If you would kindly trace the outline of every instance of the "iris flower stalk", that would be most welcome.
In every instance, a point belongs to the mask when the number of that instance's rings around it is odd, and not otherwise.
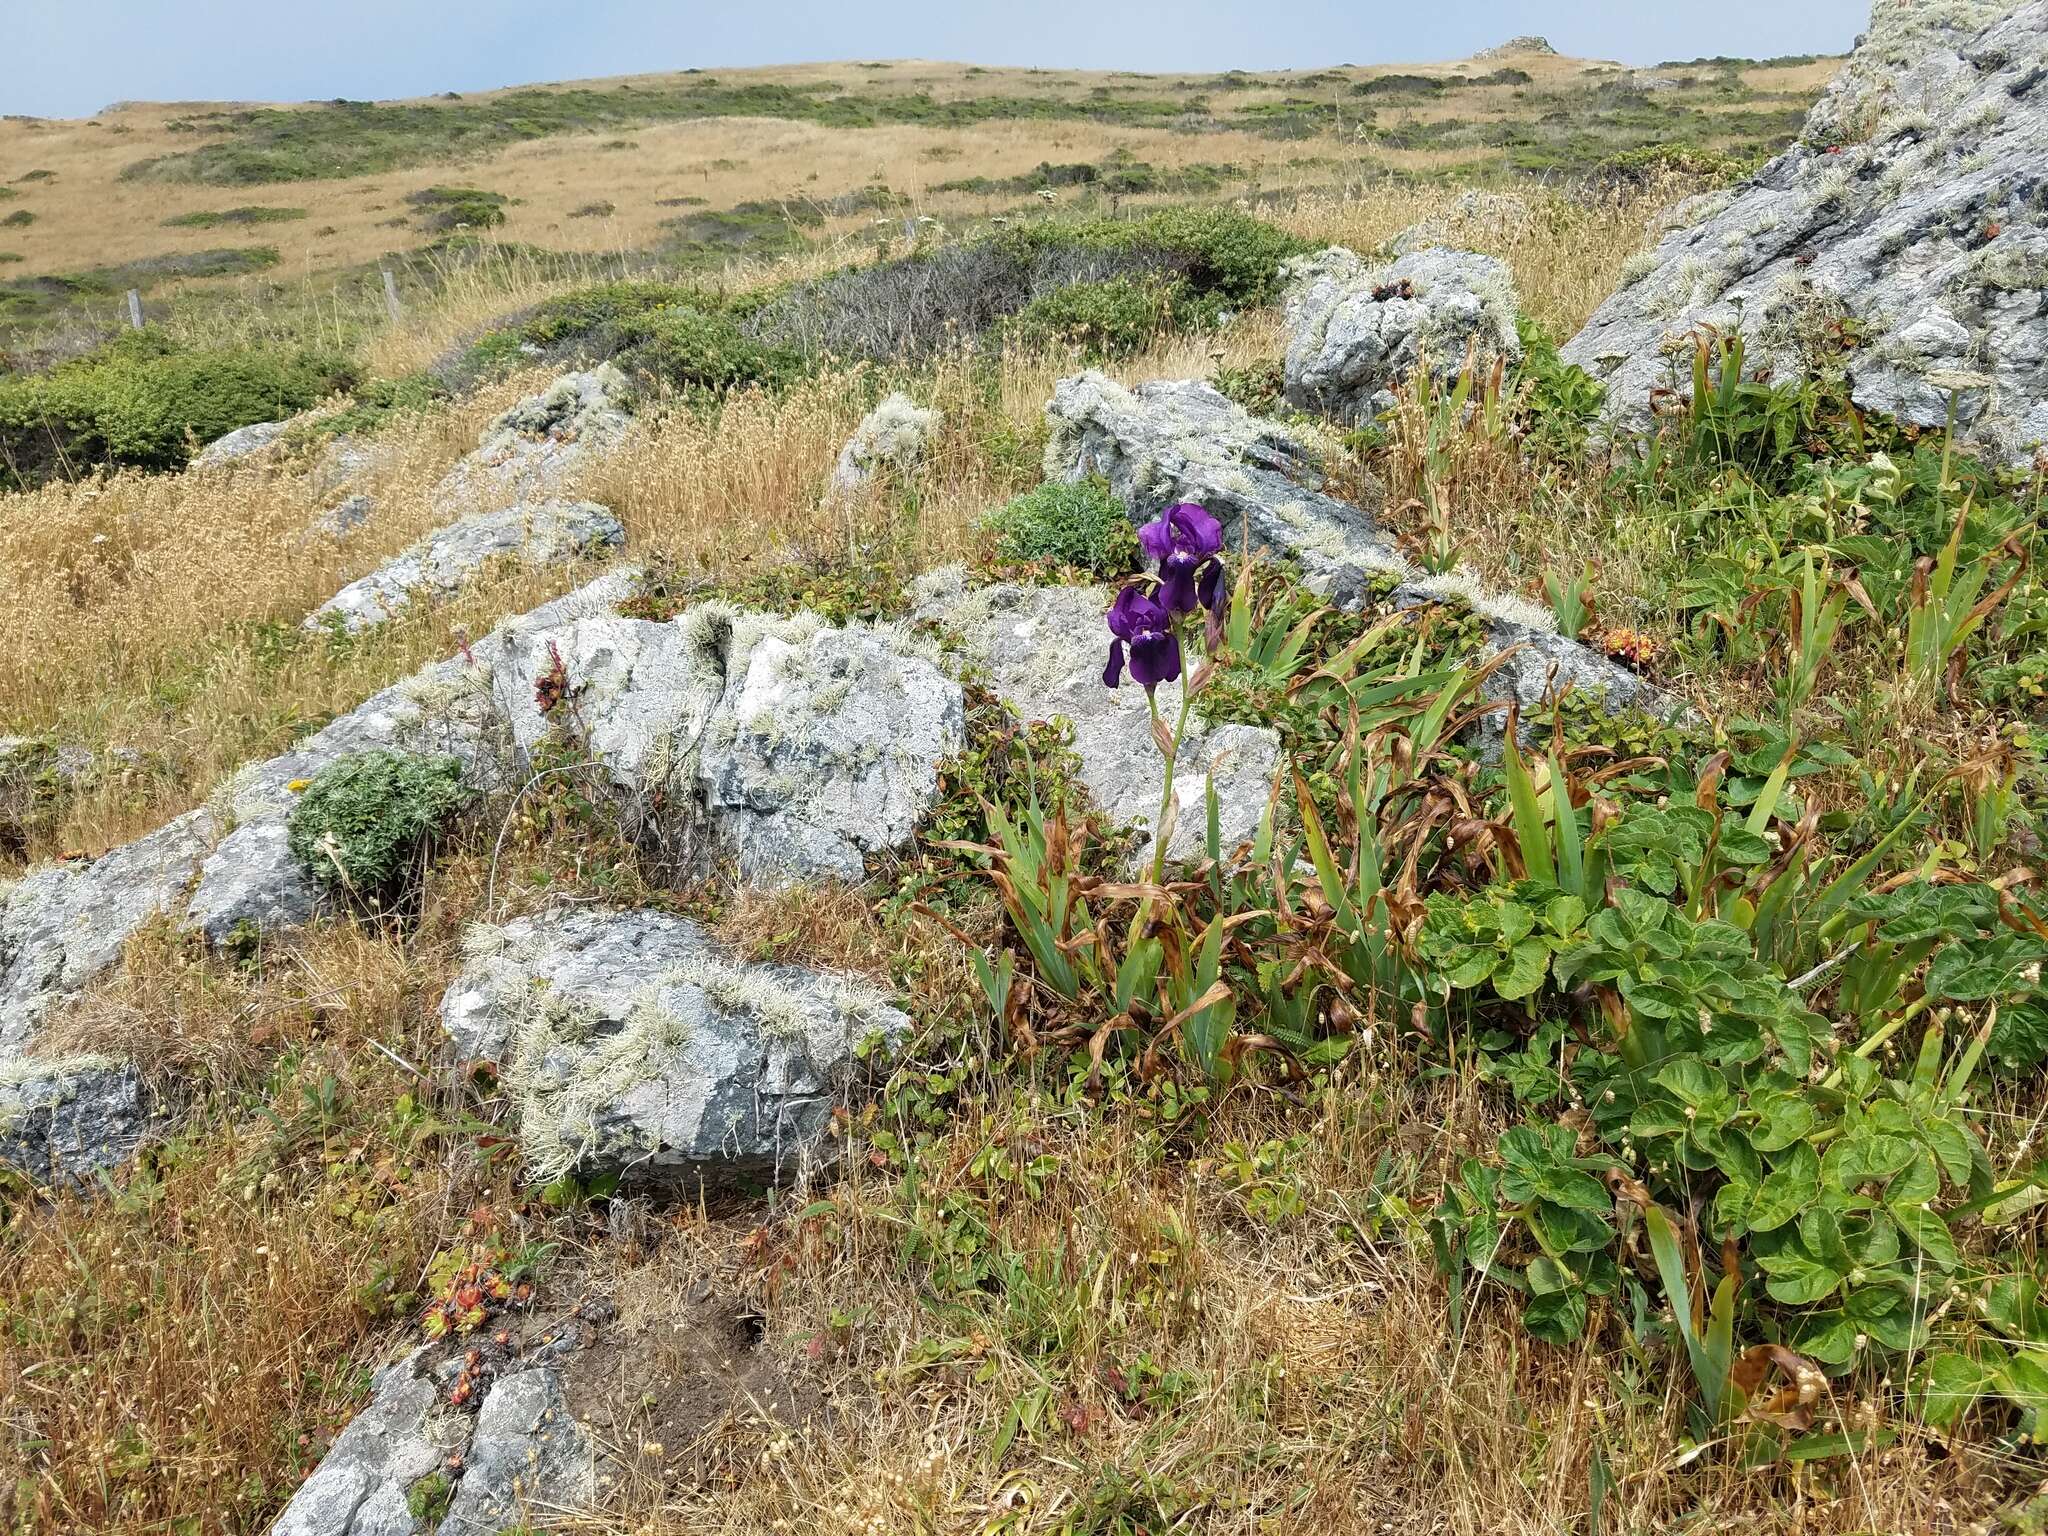
[[[1145,554],[1158,568],[1154,580],[1134,582],[1120,591],[1106,618],[1112,637],[1103,683],[1112,688],[1120,686],[1127,664],[1132,679],[1146,690],[1153,739],[1165,762],[1161,809],[1156,820],[1151,877],[1155,885],[1163,878],[1169,817],[1172,809],[1177,751],[1202,673],[1183,686],[1177,720],[1169,732],[1155,698],[1157,686],[1182,676],[1186,621],[1197,612],[1205,612],[1205,648],[1213,656],[1219,644],[1224,596],[1220,524],[1201,505],[1179,502],[1139,530],[1139,542]]]

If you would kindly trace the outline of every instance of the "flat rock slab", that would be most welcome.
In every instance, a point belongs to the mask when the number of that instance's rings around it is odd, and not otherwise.
[[[1869,32],[1811,114],[1799,141],[1738,188],[1697,199],[1633,280],[1602,304],[1561,354],[1606,384],[1609,418],[1627,431],[1648,427],[1653,388],[1690,392],[1689,337],[1702,327],[1745,338],[1744,370],[1765,369],[1779,383],[1817,374],[1844,377],[1857,405],[1924,428],[1943,428],[1953,400],[1959,438],[1992,459],[2026,464],[2048,436],[2048,218],[2040,190],[2048,137],[2048,0],[2015,6],[1974,0],[1934,5],[1878,0]],[[1857,346],[1845,353],[1831,343],[1846,320],[1860,332]],[[1674,366],[1667,342],[1688,350]]]
[[[1424,365],[1440,382],[1454,379],[1473,357],[1482,373],[1498,360],[1518,361],[1522,351],[1516,325],[1519,302],[1507,264],[1491,256],[1443,247],[1421,248],[1386,264],[1371,264],[1343,246],[1289,262],[1285,315],[1290,337],[1284,365],[1285,391],[1291,403],[1356,426],[1368,423],[1395,406],[1395,390]]]
[[[427,1536],[433,1522],[411,1513],[409,1501],[443,1508],[437,1536],[488,1536],[542,1529],[603,1509],[609,1494],[630,1479],[640,1486],[710,1469],[719,1451],[698,1449],[736,1414],[796,1427],[819,1411],[816,1394],[788,1378],[744,1307],[701,1284],[617,1308],[600,1297],[548,1317],[501,1311],[475,1333],[414,1350],[374,1376],[369,1400],[299,1489],[271,1530],[271,1536]],[[449,1395],[472,1349],[479,1356],[467,1406],[452,1405]]]
[[[831,1111],[848,1096],[864,1046],[891,1048],[908,1034],[909,1020],[870,987],[827,972],[740,962],[687,919],[647,911],[565,913],[474,929],[465,942],[470,961],[443,998],[443,1026],[468,1057],[496,1062],[519,1107],[521,1141],[532,1177],[543,1182],[573,1170],[720,1180],[771,1177],[807,1166],[824,1154]]]
[[[443,478],[437,494],[444,500],[488,510],[515,502],[544,498],[559,492],[570,478],[616,445],[630,430],[632,419],[624,404],[629,392],[624,376],[608,362],[592,370],[564,375],[543,391],[522,400],[493,421],[480,437],[478,446]]]
[[[1005,584],[968,588],[958,566],[924,577],[914,590],[917,617],[937,623],[958,638],[966,658],[982,673],[1010,711],[1026,721],[1070,720],[1081,780],[1098,807],[1120,825],[1146,828],[1132,859],[1134,869],[1149,866],[1164,787],[1164,763],[1152,739],[1145,693],[1133,683],[1111,690],[1102,681],[1108,641],[1104,617],[1115,595],[1106,588],[1040,587]],[[1202,856],[1206,846],[1208,793],[1216,793],[1220,844],[1226,851],[1253,837],[1268,804],[1280,754],[1279,736],[1268,727],[1233,724],[1209,725],[1193,714],[1176,758],[1174,823],[1167,850],[1169,860],[1178,864]],[[1181,684],[1171,682],[1158,688],[1159,709],[1170,722],[1180,709]]]
[[[373,572],[347,585],[305,619],[303,628],[357,633],[383,624],[415,604],[450,597],[494,562],[505,561],[530,569],[560,565],[616,549],[625,542],[624,528],[608,510],[591,502],[544,501],[519,504],[463,518],[428,535]]]

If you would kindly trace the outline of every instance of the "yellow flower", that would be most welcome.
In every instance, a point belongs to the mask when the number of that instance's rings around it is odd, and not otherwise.
[[[295,794],[303,793],[309,786],[311,781],[304,779],[294,779],[286,786],[289,792]]]

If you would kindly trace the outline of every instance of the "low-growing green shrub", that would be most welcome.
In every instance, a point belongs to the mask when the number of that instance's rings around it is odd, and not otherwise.
[[[1083,569],[1103,578],[1118,578],[1136,567],[1140,549],[1125,507],[1100,477],[1090,477],[1074,482],[1047,482],[988,514],[985,525],[995,534],[997,553],[1004,560],[1031,563],[1049,563]]]
[[[445,233],[459,228],[482,229],[495,227],[504,223],[507,198],[504,194],[475,188],[435,186],[408,194],[406,202],[418,210],[418,226],[430,232]]]
[[[0,218],[0,226],[15,227],[25,227],[32,224],[36,221],[36,216],[32,211],[25,209],[19,209],[7,214],[4,218]]]
[[[162,221],[164,228],[212,228],[223,224],[248,225],[302,220],[308,216],[306,210],[297,208],[255,205],[245,205],[222,210],[198,210],[173,216]]]
[[[244,425],[288,416],[355,382],[352,365],[338,355],[321,351],[271,348],[183,349],[152,329],[131,334],[45,373],[0,378],[0,483],[29,484],[55,473],[77,472],[107,464],[166,470],[184,465],[194,448]]]
[[[1117,277],[1103,282],[1072,284],[1038,296],[1016,315],[1011,332],[1023,340],[1037,342],[1054,341],[1078,345],[1090,359],[1128,356],[1182,326],[1198,307],[1205,307],[1212,318],[1215,305],[1200,306],[1177,284]]]
[[[288,819],[287,840],[291,853],[324,882],[366,900],[388,893],[426,840],[472,797],[463,782],[461,761],[449,755],[421,756],[374,749],[343,757],[322,770],[303,791]]]

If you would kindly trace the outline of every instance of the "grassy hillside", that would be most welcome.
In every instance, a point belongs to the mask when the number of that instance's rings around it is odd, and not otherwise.
[[[0,491],[0,729],[80,751],[89,767],[0,782],[0,876],[109,849],[219,795],[238,771],[591,573],[492,567],[454,599],[353,637],[301,626],[324,599],[446,520],[440,479],[497,413],[572,362],[614,361],[638,395],[637,430],[565,488],[617,513],[659,619],[706,595],[842,621],[902,616],[904,580],[949,561],[1025,583],[1130,569],[1130,529],[1103,524],[1103,496],[1040,485],[1054,381],[1091,364],[1126,382],[1201,377],[1255,410],[1281,413],[1278,261],[1329,241],[1371,252],[1417,221],[1510,264],[1525,310],[1525,363],[1450,391],[1412,382],[1385,418],[1346,435],[1315,421],[1334,493],[1385,488],[1386,528],[1432,569],[1466,564],[1693,707],[1676,725],[1560,705],[1511,759],[1447,738],[1476,681],[1456,664],[1469,615],[1321,612],[1280,566],[1253,569],[1206,710],[1276,725],[1291,761],[1273,847],[1155,892],[1098,884],[1065,981],[997,880],[998,806],[1022,825],[1070,782],[1060,733],[973,698],[973,735],[916,847],[849,891],[665,884],[608,802],[566,772],[479,806],[397,901],[226,952],[151,930],[54,1025],[47,1046],[129,1055],[172,1091],[176,1125],[110,1188],[46,1198],[0,1183],[0,1525],[12,1532],[264,1532],[464,1263],[518,1264],[548,1311],[601,1297],[660,1364],[690,1296],[730,1303],[810,1420],[741,1402],[683,1444],[638,1376],[609,1407],[626,1480],[587,1533],[1221,1533],[2040,1530],[2042,1065],[2048,1054],[2040,861],[2048,601],[2036,570],[2044,487],[1852,411],[1837,390],[1750,381],[1735,364],[1639,458],[1588,441],[1598,388],[1553,352],[1630,270],[1661,209],[1782,136],[1827,63],[1669,65],[1676,87],[1639,99],[1600,66],[1533,54],[1444,66],[1195,80],[1015,74],[902,63],[653,79],[367,109],[124,108],[90,124],[2,125],[26,283],[259,241],[279,254],[269,274],[195,279],[146,333],[61,362],[67,326],[92,342],[114,275],[19,318],[0,424],[19,487]],[[884,1086],[843,1128],[860,1149],[792,1200],[680,1202],[522,1172],[506,1085],[451,1061],[436,1010],[470,927],[561,902],[685,911],[748,958],[840,966],[899,997],[918,1029]],[[1198,926],[1228,906],[1227,1023],[1111,1004],[1093,957],[1166,910]],[[928,452],[851,500],[824,494],[841,443],[891,388],[942,413]],[[269,453],[219,469],[178,469],[202,425],[328,398]],[[1077,795],[1053,839],[1084,881],[1113,871]],[[344,539],[320,534],[343,434],[366,516]],[[1516,203],[1458,195],[1541,152],[1584,174],[1521,182]],[[1018,957],[1016,1006],[992,1007],[962,942]],[[407,307],[392,323],[373,274],[395,250]],[[1639,152],[1681,129],[1690,162]]]
[[[1584,174],[1653,146],[1746,161],[1788,140],[1831,61],[1705,61],[1644,72],[1532,52],[1433,65],[1192,76],[1005,70],[903,61],[657,75],[402,102],[282,106],[122,104],[86,121],[0,120],[0,347],[73,326],[110,327],[125,289],[138,285],[154,301],[213,292],[345,313],[375,298],[373,264],[429,243],[456,224],[425,195],[449,185],[488,194],[491,207],[471,224],[506,242],[612,261],[627,253],[669,266],[716,267],[734,256],[851,245],[900,233],[905,217],[954,227],[1043,208],[1042,196],[1104,210],[1186,200],[1284,200],[1386,177],[1477,178]],[[267,272],[261,284],[194,283],[194,265]]]

